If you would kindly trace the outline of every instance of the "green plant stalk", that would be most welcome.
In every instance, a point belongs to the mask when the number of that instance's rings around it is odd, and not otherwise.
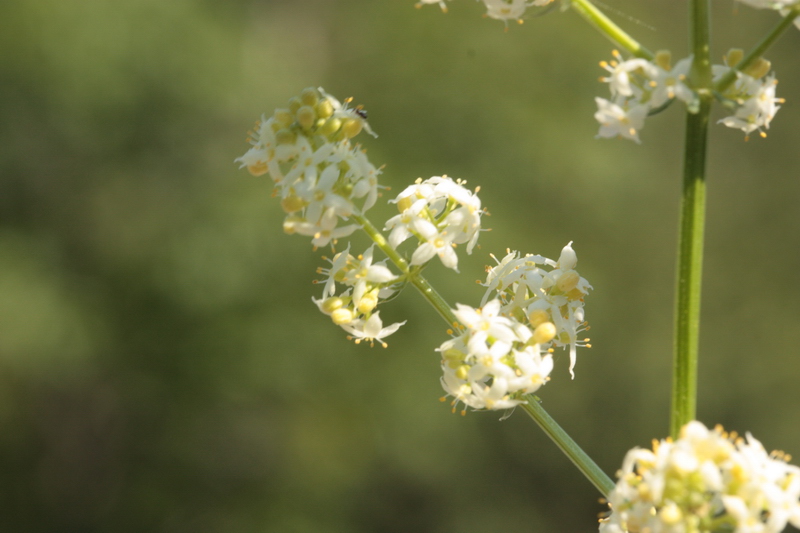
[[[407,261],[393,248],[389,244],[381,232],[363,215],[351,215],[354,219],[403,274],[421,293],[451,328],[457,328],[459,321],[449,305],[434,288],[421,274],[418,269],[411,268]]]
[[[562,451],[595,486],[606,497],[614,486],[613,481],[603,473],[594,461],[584,452],[540,405],[535,397],[528,397],[528,404],[521,404],[523,408]],[[407,261],[390,246],[385,238],[381,233],[365,216],[356,214],[351,216],[395,265],[420,292],[454,331],[458,328],[459,321],[447,303],[421,274],[418,269],[410,267]]]
[[[539,403],[537,396],[529,395],[527,399],[528,403],[520,405],[562,451],[589,480],[599,491],[604,497],[608,497],[615,486],[613,480],[602,471],[599,467],[569,436],[550,416]]]
[[[705,177],[709,115],[713,100],[709,53],[709,0],[691,0],[690,5],[691,24],[690,35],[694,58],[692,70],[692,82],[699,96],[699,105],[695,113],[687,112],[683,176],[683,192],[681,204],[676,290],[675,331],[670,432],[673,438],[677,438],[681,427],[696,417],[697,377],[699,333],[706,190]]]
[[[792,26],[796,17],[800,16],[800,6],[791,9],[789,13],[773,28],[768,35],[740,60],[735,67],[724,75],[714,86],[714,90],[720,93],[724,92],[737,79],[737,71],[743,71],[752,64],[768,50],[771,46],[788,28]]]
[[[574,9],[600,32],[621,47],[629,51],[632,55],[649,60],[653,60],[655,56],[652,52],[643,46],[626,32],[619,27],[589,0],[571,0],[570,5]]]

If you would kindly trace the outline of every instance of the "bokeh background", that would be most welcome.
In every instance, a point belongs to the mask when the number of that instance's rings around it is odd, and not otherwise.
[[[399,532],[592,531],[599,511],[598,494],[521,411],[501,422],[498,413],[451,414],[441,395],[436,348],[446,336],[437,316],[409,289],[382,311],[385,321],[409,320],[384,349],[355,345],[310,303],[320,290],[311,283],[322,256],[302,237],[284,235],[269,179],[252,177],[234,166],[253,122],[311,84],[364,105],[379,139],[362,138],[375,165],[386,164],[383,182],[397,192],[416,178],[446,173],[481,186],[481,199],[491,212],[479,251],[461,259],[459,276],[434,264],[427,272],[450,302],[478,303],[483,266],[508,247],[557,258],[562,245],[574,239],[581,272],[596,288],[587,301],[593,349],[580,351],[576,379],[569,381],[566,354],[559,355],[552,382],[540,392],[545,407],[610,475],[629,448],[667,435],[671,360],[671,321],[683,121],[680,104],[649,120],[639,146],[623,140],[595,140],[594,96],[607,94],[597,62],[610,57],[612,46],[574,13],[555,11],[508,27],[483,17],[480,3],[455,0],[446,16],[434,5],[416,11],[411,0],[71,0],[0,2],[0,532]],[[699,419],[760,437],[766,447],[800,455],[800,360],[798,352],[800,241],[800,69],[797,62],[800,32],[792,30],[770,52],[786,102],[764,140],[718,126],[711,132]],[[670,48],[676,59],[687,55],[685,2],[608,0],[605,10],[652,49]],[[778,19],[774,14],[715,0],[714,58],[733,47],[751,47]],[[393,213],[383,202],[370,213],[379,223]]]

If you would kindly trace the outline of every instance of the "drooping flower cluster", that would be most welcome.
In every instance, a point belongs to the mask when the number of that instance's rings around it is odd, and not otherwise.
[[[438,348],[442,356],[442,386],[453,399],[454,411],[459,402],[474,409],[507,409],[526,401],[523,396],[534,392],[548,380],[553,367],[553,347],[570,347],[570,373],[575,364],[575,347],[586,344],[576,336],[587,328],[583,319],[583,298],[591,287],[574,269],[578,258],[568,244],[563,250],[558,262],[542,257],[511,252],[495,267],[488,268],[487,291],[479,309],[458,304],[455,313],[464,328]]]
[[[589,339],[578,339],[579,334],[588,329],[585,319],[584,298],[592,287],[576,270],[577,256],[569,242],[562,250],[557,262],[539,255],[522,255],[518,252],[510,252],[494,267],[489,268],[485,285],[487,289],[481,304],[497,297],[503,304],[500,313],[528,323],[535,327],[545,323],[551,323],[555,329],[551,344],[556,347],[569,348],[570,358],[569,371],[573,378],[577,347],[586,346]]]
[[[659,52],[653,62],[641,58],[623,59],[619,52],[614,50],[614,60],[608,62],[604,61],[599,64],[610,74],[599,80],[609,84],[612,99],[595,98],[598,108],[595,118],[601,124],[598,137],[608,138],[621,136],[639,143],[638,133],[644,126],[644,120],[651,111],[660,107],[673,99],[678,99],[692,106],[697,96],[687,83],[693,57],[684,58],[672,66],[670,52]]]
[[[800,528],[800,468],[786,463],[788,457],[779,452],[767,453],[761,443],[748,433],[746,439],[724,432],[720,426],[710,431],[701,422],[693,421],[683,427],[678,440],[653,441],[653,450],[635,448],[629,451],[618,474],[619,480],[608,498],[611,514],[600,522],[600,533],[709,533],[723,531],[735,533],[779,533],[789,523]]]
[[[369,161],[358,145],[351,145],[350,140],[363,130],[373,134],[366,121],[366,113],[360,107],[349,108],[320,89],[306,88],[300,95],[289,100],[288,108],[277,109],[270,118],[263,117],[251,134],[251,148],[236,160],[254,176],[269,174],[275,185],[275,195],[280,197],[282,207],[287,214],[284,224],[284,231],[312,237],[313,246],[325,246],[342,237],[349,235],[358,228],[357,224],[339,225],[339,221],[346,221],[354,214],[362,213],[374,205],[378,196],[378,170]]]
[[[480,233],[480,219],[483,212],[480,200],[476,194],[463,186],[463,182],[454,180],[446,176],[436,176],[423,181],[419,179],[400,193],[392,202],[396,204],[400,213],[387,221],[385,229],[391,231],[387,241],[394,249],[410,237],[416,236],[420,243],[411,257],[410,265],[422,265],[437,255],[444,266],[457,270],[458,259],[455,249],[458,244],[466,244],[467,253],[471,254]]]
[[[487,17],[503,21],[507,24],[510,21],[523,22],[523,17],[527,9],[533,7],[543,7],[551,4],[556,0],[481,0],[487,9],[486,14]],[[415,7],[421,7],[426,4],[438,4],[441,8],[443,12],[447,12],[447,7],[444,0],[419,0]]]
[[[718,122],[732,128],[741,129],[747,136],[755,130],[763,137],[767,136],[763,129],[768,129],[771,121],[780,107],[784,100],[775,96],[777,81],[773,75],[767,75],[771,67],[770,62],[761,58],[744,72],[736,71],[736,81],[722,93],[722,97],[726,99],[725,103],[733,108],[734,114],[724,118]],[[731,50],[726,57],[726,65],[713,65],[712,70],[715,82],[729,72],[740,60],[744,53],[740,50]]]
[[[331,317],[332,321],[343,328],[357,344],[363,340],[372,343],[376,341],[385,347],[383,339],[398,330],[406,322],[396,323],[384,328],[376,308],[381,300],[392,296],[396,291],[397,276],[393,274],[385,264],[385,260],[379,263],[373,263],[374,245],[357,257],[349,255],[349,244],[347,249],[335,255],[329,269],[319,268],[318,273],[328,277],[324,282],[322,298],[313,300],[320,310]],[[337,283],[347,288],[336,295]]]

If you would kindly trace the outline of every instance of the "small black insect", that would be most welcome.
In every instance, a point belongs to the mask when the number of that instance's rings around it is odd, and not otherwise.
[[[368,116],[367,110],[359,106],[354,109],[355,113],[362,118],[362,119],[367,120]]]

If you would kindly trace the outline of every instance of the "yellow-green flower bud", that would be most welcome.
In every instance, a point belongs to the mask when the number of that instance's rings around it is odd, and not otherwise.
[[[292,114],[295,114],[298,110],[299,108],[303,106],[303,102],[297,97],[293,97],[289,99],[289,109]]]
[[[569,270],[561,274],[561,275],[556,283],[556,285],[563,293],[567,293],[576,288],[580,280],[580,277],[577,272],[573,270]]]
[[[457,368],[455,373],[456,377],[460,379],[465,380],[467,379],[470,368],[468,365],[462,365]]]
[[[550,316],[548,312],[544,310],[540,309],[535,309],[528,315],[528,319],[531,325],[535,328],[546,322],[550,322]]]
[[[537,344],[541,344],[550,342],[556,336],[557,330],[554,324],[548,321],[549,322],[544,322],[537,326],[533,333],[532,340]]]
[[[282,126],[287,128],[293,124],[294,120],[294,114],[287,109],[283,108],[278,108],[280,109],[276,109],[273,116],[276,122],[277,122]]]
[[[661,50],[656,53],[654,61],[656,65],[667,71],[671,71],[671,51]]]
[[[333,136],[341,127],[342,123],[340,119],[336,118],[328,118],[318,129],[318,133],[324,136],[329,137]]]
[[[343,306],[343,299],[334,296],[326,299],[321,305],[321,309],[324,313],[329,315]]]
[[[414,202],[414,200],[411,196],[407,196],[402,198],[397,201],[397,205],[398,211],[402,213],[404,211],[412,206]]]
[[[460,366],[463,362],[465,357],[464,353],[454,348],[450,348],[442,352],[442,356],[444,360],[450,368],[456,368]]]
[[[345,119],[342,124],[341,131],[345,138],[350,139],[356,136],[362,131],[363,127],[363,121],[359,119]]]
[[[293,194],[286,197],[281,200],[281,206],[284,211],[289,214],[297,212],[306,207],[307,203],[300,197]]]
[[[319,99],[319,93],[316,88],[312,87],[308,87],[301,92],[300,98],[303,104],[314,107],[318,103]]]
[[[334,109],[332,104],[329,99],[326,98],[319,101],[316,105],[316,111],[319,117],[323,118],[327,118],[333,115]]]
[[[746,68],[742,71],[746,74],[758,80],[768,74],[771,69],[771,62],[763,58],[759,57],[759,58]]]
[[[724,59],[727,66],[734,67],[743,59],[744,55],[744,51],[741,49],[734,49],[729,50]]]
[[[358,311],[364,314],[370,313],[378,304],[378,290],[376,289],[364,295],[361,299],[358,305]]]
[[[288,129],[284,128],[279,130],[275,133],[276,140],[278,144],[294,144],[296,141],[296,133]]]
[[[296,118],[299,125],[305,130],[310,130],[314,126],[316,119],[316,115],[314,109],[310,106],[302,106],[297,110],[296,114]]]
[[[348,324],[353,321],[354,317],[353,313],[350,309],[344,308],[340,308],[332,312],[331,316],[333,323],[337,325]]]

